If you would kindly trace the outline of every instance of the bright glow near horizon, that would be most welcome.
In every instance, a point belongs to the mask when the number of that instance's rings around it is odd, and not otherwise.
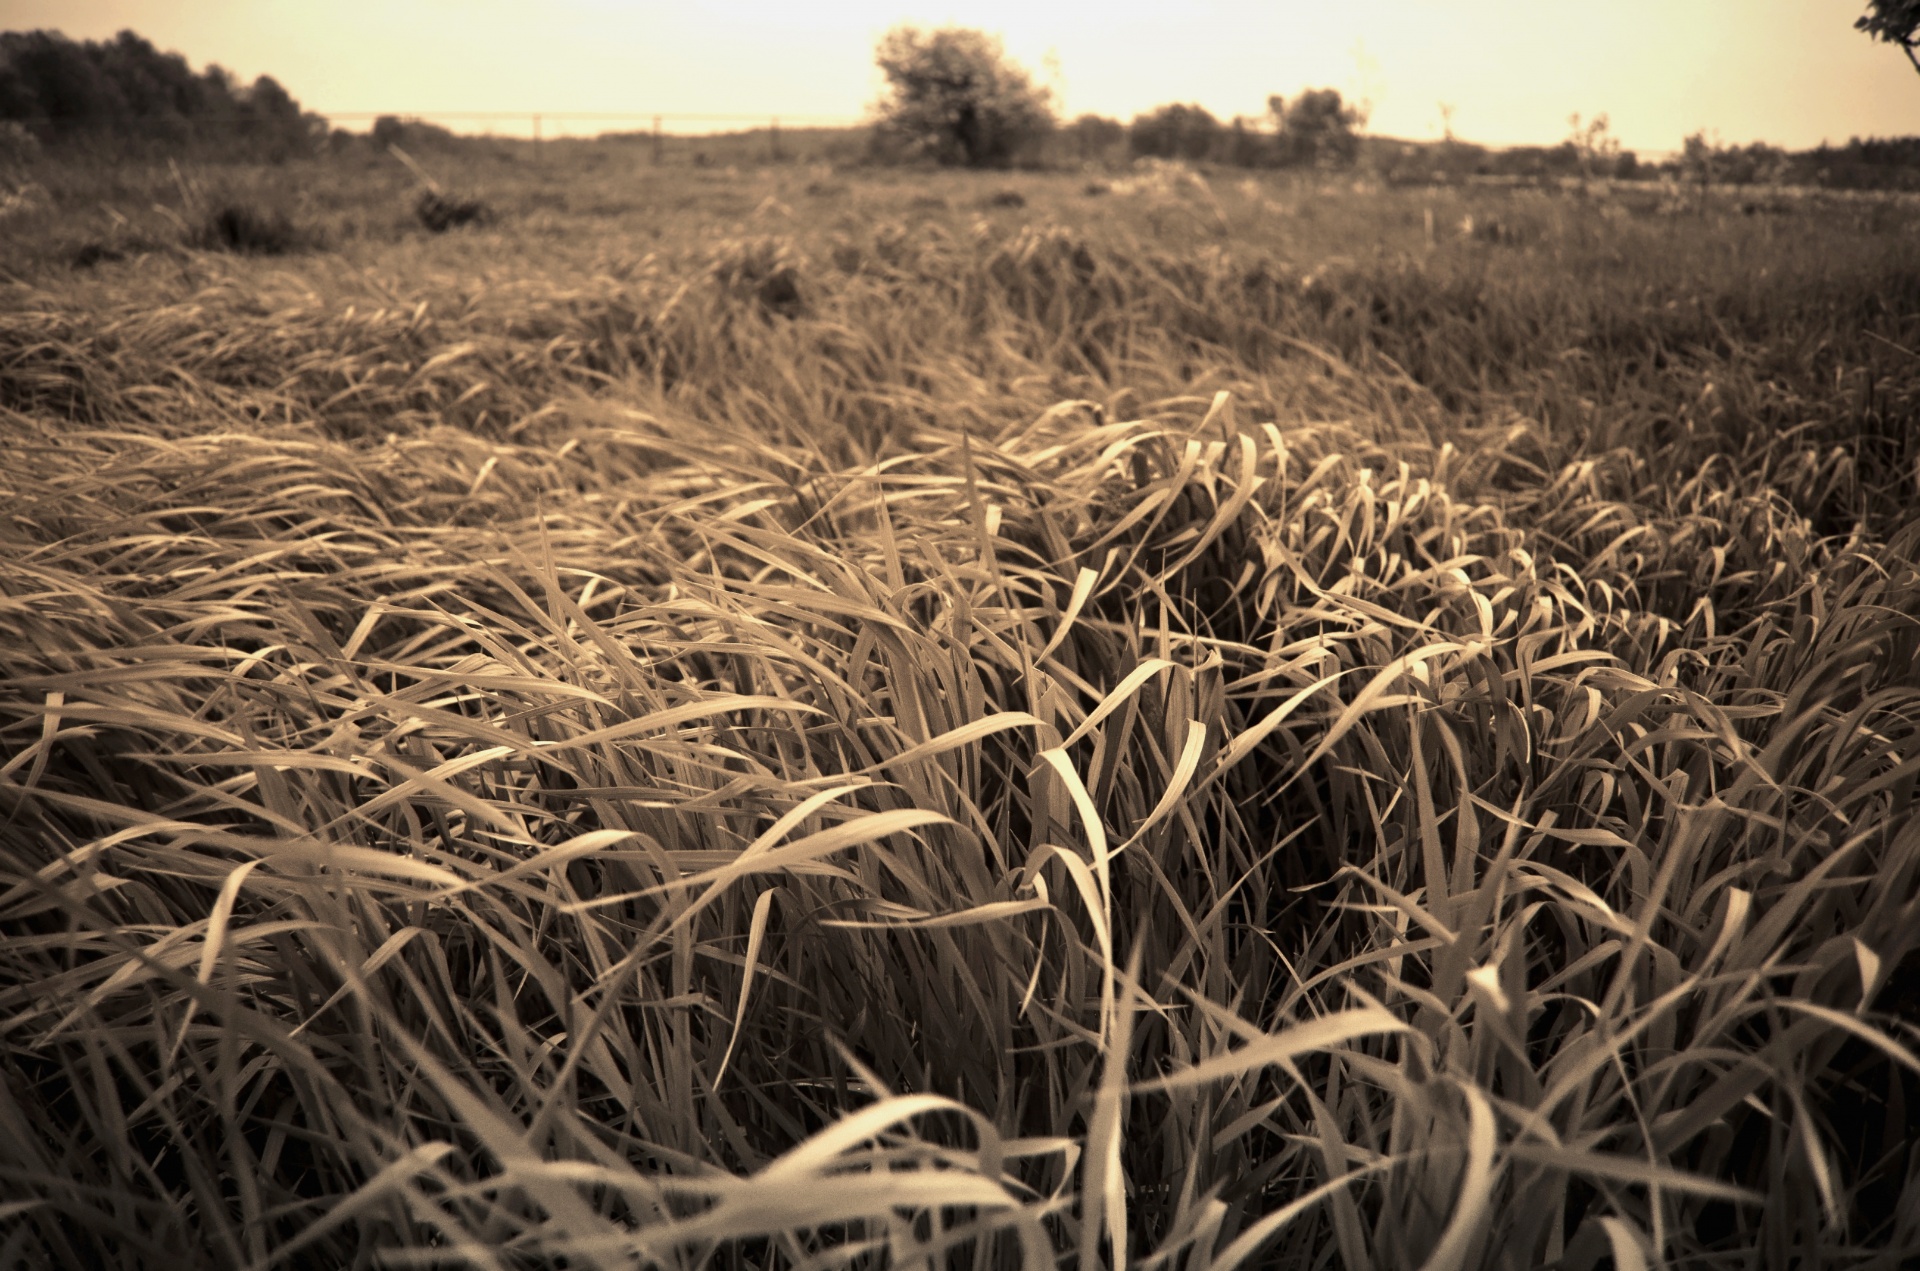
[[[1554,143],[1568,135],[1568,115],[1607,113],[1624,145],[1649,153],[1676,149],[1684,135],[1703,128],[1732,143],[1763,140],[1797,149],[1858,136],[1920,135],[1920,78],[1900,53],[1851,29],[1863,0],[1616,0],[1577,8],[1528,0],[1378,0],[1336,7],[1319,0],[1201,0],[1181,5],[1115,0],[1098,9],[1046,0],[984,0],[964,6],[908,0],[849,0],[820,7],[751,0],[552,0],[538,7],[498,0],[339,0],[325,7],[285,0],[0,0],[0,27],[57,29],[76,39],[102,39],[128,27],[198,67],[215,61],[247,80],[269,73],[315,112],[609,112],[855,121],[881,91],[871,54],[878,37],[897,23],[968,25],[1002,35],[1009,54],[1054,90],[1063,116],[1092,112],[1127,119],[1164,102],[1196,101],[1222,118],[1263,113],[1267,96],[1327,85],[1373,107],[1368,131],[1414,139],[1440,135],[1440,102],[1452,104],[1455,135],[1489,144]],[[503,120],[462,130],[525,131],[524,121]],[[570,124],[576,133],[623,125]]]

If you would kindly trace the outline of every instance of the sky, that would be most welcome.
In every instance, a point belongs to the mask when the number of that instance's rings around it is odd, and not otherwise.
[[[1852,29],[1865,0],[1346,0],[980,0],[966,5],[910,0],[667,0],[165,0],[0,0],[0,29],[55,28],[76,39],[102,39],[128,27],[198,67],[215,61],[247,79],[271,73],[310,111],[415,114],[504,111],[514,118],[447,121],[462,131],[527,132],[539,112],[547,135],[643,124],[555,120],[566,111],[668,116],[667,131],[711,130],[776,117],[788,124],[855,121],[882,93],[871,55],[877,39],[896,24],[972,26],[1001,36],[1009,55],[1050,88],[1064,117],[1090,112],[1126,119],[1168,101],[1196,102],[1222,118],[1263,114],[1268,96],[1328,86],[1370,106],[1369,132],[1415,139],[1441,136],[1445,105],[1457,137],[1489,144],[1552,144],[1568,136],[1570,115],[1608,114],[1615,137],[1646,154],[1672,150],[1696,130],[1736,145],[1758,139],[1799,149],[1856,136],[1920,134],[1920,76],[1901,53]]]

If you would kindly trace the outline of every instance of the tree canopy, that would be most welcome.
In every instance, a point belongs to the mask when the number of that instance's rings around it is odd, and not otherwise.
[[[1877,40],[1900,46],[1919,72],[1920,55],[1916,55],[1916,43],[1920,41],[1920,0],[1869,0],[1868,12],[1856,20],[1855,26]]]
[[[277,157],[310,147],[325,121],[305,113],[281,85],[266,75],[244,88],[216,64],[196,74],[180,54],[159,52],[149,41],[126,29],[110,40],[77,42],[56,31],[0,32],[0,120],[14,123],[44,142],[107,141],[169,145],[195,141]]]
[[[927,31],[903,25],[888,32],[876,48],[876,62],[888,81],[888,95],[877,107],[881,135],[899,149],[943,164],[978,168],[1006,166],[1031,147],[1053,126],[1053,115],[1048,93],[1034,84],[1026,71],[1008,59],[999,40],[980,31],[955,27]]]
[[[1210,158],[1218,142],[1222,129],[1218,119],[1198,104],[1167,104],[1134,118],[1129,134],[1130,149],[1134,155],[1194,161]]]
[[[1359,108],[1346,103],[1336,88],[1306,90],[1289,103],[1279,96],[1269,97],[1269,109],[1278,126],[1280,157],[1282,163],[1330,166],[1349,164],[1358,156],[1360,141],[1358,129],[1364,123],[1365,113]]]

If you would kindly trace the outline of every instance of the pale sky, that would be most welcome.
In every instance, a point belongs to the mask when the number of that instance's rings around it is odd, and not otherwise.
[[[964,5],[921,0],[676,0],[330,0],[0,0],[0,29],[56,28],[75,38],[105,38],[128,26],[197,67],[216,61],[246,79],[271,73],[308,109],[430,115],[437,111],[606,112],[852,121],[880,94],[872,46],[895,23],[967,25],[1002,35],[1009,54],[1055,91],[1063,116],[1092,111],[1125,119],[1165,102],[1196,101],[1222,118],[1263,113],[1267,96],[1327,85],[1372,105],[1370,132],[1418,139],[1440,135],[1440,102],[1451,103],[1456,136],[1492,144],[1555,143],[1568,135],[1568,115],[1606,112],[1623,144],[1649,153],[1676,149],[1684,135],[1703,128],[1732,144],[1762,139],[1798,149],[1854,136],[1920,134],[1920,78],[1899,51],[1852,30],[1865,0],[1347,0],[1080,0],[984,0]],[[456,128],[525,132],[527,122],[455,123]],[[548,122],[547,133],[639,126]]]

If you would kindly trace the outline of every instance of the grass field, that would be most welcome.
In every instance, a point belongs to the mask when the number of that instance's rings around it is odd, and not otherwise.
[[[1481,1267],[1904,1268],[1920,1250],[1920,207],[1886,199],[1699,200],[1660,190],[1386,189],[1292,177],[651,168],[638,144],[428,158],[446,185],[489,200],[493,221],[436,237],[411,221],[409,173],[363,156],[270,170],[54,169],[19,174],[0,258],[0,1098],[0,1267]],[[225,202],[284,212],[298,250],[252,257],[182,245]]]

